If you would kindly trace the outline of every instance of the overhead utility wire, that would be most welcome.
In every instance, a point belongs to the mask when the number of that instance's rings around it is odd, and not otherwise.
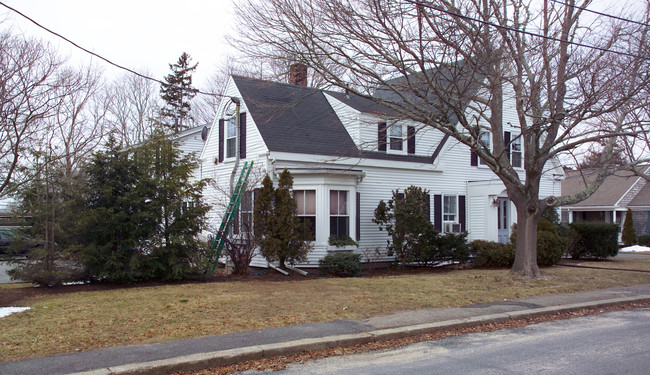
[[[604,52],[642,59],[647,59],[646,57],[622,51],[613,50],[601,47],[586,44],[543,35],[523,30],[517,29],[512,27],[499,25],[494,23],[482,20],[467,16],[447,10],[446,9],[423,3],[421,1],[411,0],[403,0],[409,3],[428,8],[447,14],[451,16],[479,23],[496,28],[523,34],[552,41],[561,42]]]
[[[0,5],[18,14],[31,22],[40,28],[64,40],[79,49],[108,63],[109,64],[145,79],[153,81],[159,83],[163,85],[168,85],[168,84],[158,79],[145,75],[133,70],[113,62],[106,58],[79,45],[67,38],[58,33],[53,31],[42,25],[26,15],[0,1]],[[205,95],[215,96],[219,97],[223,95],[213,93],[205,92],[198,90],[197,89],[197,93]]]
[[[645,23],[638,21],[622,17],[593,10],[583,7],[576,5],[567,4],[566,2],[558,0],[550,0],[556,3],[566,6],[568,6],[588,12],[598,15],[607,17],[622,21],[640,25],[641,26],[650,27],[650,24]]]

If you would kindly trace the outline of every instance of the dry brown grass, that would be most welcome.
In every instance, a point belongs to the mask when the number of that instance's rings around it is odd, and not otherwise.
[[[212,283],[201,283],[79,292],[55,295],[40,295],[20,300],[18,305],[31,306],[30,310],[0,319],[0,362],[119,345],[162,342],[179,339],[338,319],[357,319],[411,309],[460,306],[469,304],[557,293],[564,293],[646,283],[650,283],[650,273],[554,267],[544,270],[548,278],[544,280],[530,281],[514,277],[506,270],[478,270],[438,271],[427,273],[347,279],[332,278],[270,282],[252,280]],[[650,269],[650,259],[627,259],[613,261],[614,268]],[[9,288],[32,288],[26,285],[0,286],[0,294]],[[608,262],[596,262],[600,268]]]

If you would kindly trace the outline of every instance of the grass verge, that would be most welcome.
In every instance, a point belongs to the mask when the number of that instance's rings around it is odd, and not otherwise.
[[[26,285],[0,285],[0,294],[10,288],[23,288],[30,297],[17,301],[16,305],[31,306],[30,310],[0,319],[0,362],[121,345],[163,342],[172,340],[338,319],[359,319],[413,309],[437,307],[453,307],[492,301],[650,283],[650,273],[556,267],[544,269],[548,279],[529,281],[514,277],[506,270],[438,270],[422,273],[348,279],[329,278],[268,282],[261,280],[184,284],[79,292],[54,295],[33,293],[33,287]],[[612,268],[650,269],[650,259],[624,258],[609,262],[592,262],[600,267],[610,264]]]

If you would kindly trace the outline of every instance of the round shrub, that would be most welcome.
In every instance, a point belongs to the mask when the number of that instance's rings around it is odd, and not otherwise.
[[[650,247],[650,235],[641,235],[643,236],[639,236],[637,239],[638,244],[642,246],[646,246]]]
[[[556,225],[555,225],[545,218],[541,217],[538,222],[537,233],[537,265],[544,267],[550,266],[559,263],[567,248],[567,240],[559,235],[558,234]],[[515,248],[516,240],[516,225],[513,225],[513,230],[510,238],[512,247]]]
[[[342,277],[354,277],[362,275],[361,266],[361,254],[348,252],[339,252],[327,255],[319,261],[319,266],[321,273]]]
[[[510,244],[506,244],[482,240],[473,240],[469,245],[471,252],[475,257],[477,266],[482,267],[511,267],[514,262],[515,250]]]

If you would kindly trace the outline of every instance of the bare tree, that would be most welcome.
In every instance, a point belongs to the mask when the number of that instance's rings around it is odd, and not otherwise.
[[[530,278],[542,276],[536,261],[537,221],[544,208],[576,202],[589,196],[612,170],[610,162],[614,143],[640,136],[644,129],[635,127],[630,115],[639,111],[637,99],[648,86],[646,23],[636,24],[605,18],[583,17],[590,0],[561,2],[522,0],[441,0],[437,1],[333,0],[270,0],[263,2],[244,0],[237,8],[240,25],[238,40],[252,58],[298,61],[311,67],[331,85],[372,100],[393,110],[397,119],[408,119],[436,129],[470,148],[504,183],[509,198],[516,206],[518,224],[515,262],[511,271]],[[541,175],[553,159],[581,146],[604,140],[606,144],[597,178],[584,192],[570,197],[539,198]],[[504,136],[504,97],[514,104],[519,135],[507,141]],[[508,155],[513,141],[522,146],[524,174],[520,175]],[[617,122],[603,120],[622,108],[627,108]],[[482,142],[485,133],[491,134],[492,142]]]
[[[66,92],[62,94],[59,105],[53,109],[53,116],[46,121],[50,140],[49,145],[49,154],[61,160],[65,176],[72,177],[80,163],[88,157],[104,139],[107,107],[97,100],[101,87],[101,74],[90,66],[78,70],[70,68],[64,69],[61,73]]]
[[[38,138],[39,131],[45,119],[53,115],[53,109],[60,105],[61,99],[68,89],[58,73],[63,63],[46,44],[13,36],[9,31],[0,32],[0,197],[12,193],[29,179],[29,161],[27,157],[34,141]]]
[[[111,124],[112,129],[123,146],[128,146],[144,142],[152,133],[155,127],[152,121],[158,110],[159,103],[158,86],[154,82],[136,75],[128,74],[118,79],[103,92],[104,100],[108,105],[108,120]],[[145,71],[142,75],[148,75]]]

